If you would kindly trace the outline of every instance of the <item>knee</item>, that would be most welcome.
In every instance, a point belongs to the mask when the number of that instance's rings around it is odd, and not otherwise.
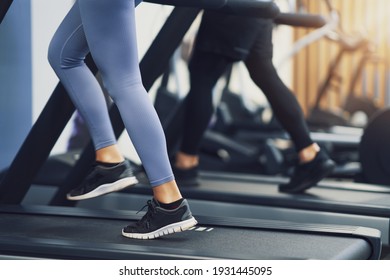
[[[56,72],[65,69],[74,68],[83,65],[84,63],[85,56],[66,48],[63,44],[59,44],[56,40],[52,40],[49,45],[47,56],[48,61],[51,66]]]
[[[51,42],[48,49],[47,58],[49,63],[52,68],[56,70],[56,69],[60,68],[61,63],[60,54],[60,49],[55,45],[53,41],[51,41]]]
[[[271,58],[259,56],[257,56],[253,58],[251,57],[245,61],[246,66],[250,75],[251,79],[256,82],[256,81],[263,82],[268,80],[268,78],[273,78],[277,76],[277,72]]]
[[[128,75],[121,75],[114,72],[114,73],[102,71],[102,81],[104,86],[110,94],[111,98],[116,102],[117,100],[122,98],[124,94],[131,93],[131,95],[135,93],[144,92],[145,90],[140,77],[136,75],[135,76],[130,74]]]

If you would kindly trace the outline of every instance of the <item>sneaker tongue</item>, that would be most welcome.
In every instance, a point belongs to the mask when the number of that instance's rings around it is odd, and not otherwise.
[[[160,203],[154,198],[152,200],[152,205],[156,207],[161,207]]]

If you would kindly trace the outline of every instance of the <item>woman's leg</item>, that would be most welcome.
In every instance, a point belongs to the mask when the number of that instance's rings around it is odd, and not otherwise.
[[[110,1],[106,0],[78,0],[84,30],[92,56],[101,73],[104,84],[108,92],[119,109],[127,131],[143,163],[152,186],[157,186],[174,180],[166,151],[166,144],[161,124],[149,97],[143,86],[139,68],[135,23],[135,10],[133,1],[125,0]]]
[[[113,134],[102,90],[95,78],[84,63],[85,56],[90,50],[103,78],[105,85],[111,96],[117,104],[126,125],[127,129],[148,172],[153,186],[172,181],[173,177],[165,151],[165,142],[163,133],[157,116],[146,92],[142,85],[139,71],[134,22],[134,9],[131,5],[131,1],[121,0],[113,4],[105,0],[78,0],[66,17],[53,38],[49,50],[49,60],[60,79],[67,89],[73,101],[87,123],[97,151],[97,158],[106,158],[115,153],[116,138]],[[112,13],[116,13],[114,21]],[[110,149],[111,153],[103,152]]]
[[[191,88],[185,99],[185,114],[183,122],[183,133],[180,148],[175,159],[175,175],[178,181],[187,184],[196,184],[197,170],[199,162],[199,155],[200,144],[214,111],[212,95],[212,91],[220,77],[224,74],[232,62],[229,58],[215,53],[201,51],[195,48],[194,52],[189,64],[190,80]]]
[[[311,187],[328,175],[334,169],[334,162],[327,157],[326,153],[322,152],[317,144],[313,142],[301,108],[296,98],[280,78],[272,62],[272,57],[265,57],[257,52],[252,52],[245,62],[252,79],[262,90],[270,104],[272,109],[278,120],[290,136],[298,153],[300,164],[296,166],[295,171],[288,184],[280,186],[279,190],[283,192],[295,193],[302,192]]]
[[[125,236],[133,238],[154,238],[158,236],[183,230],[196,224],[196,220],[192,216],[187,202],[183,199],[175,182],[166,151],[166,144],[161,124],[147,93],[142,84],[138,62],[138,58],[135,28],[134,0],[118,0],[114,1],[106,0],[78,0],[75,5],[79,10],[81,24],[78,28],[83,30],[84,37],[94,60],[101,73],[103,81],[107,90],[119,109],[127,131],[143,163],[153,189],[154,200],[148,204],[150,210],[141,221],[134,226],[127,227],[122,231]],[[91,95],[83,96],[85,99],[80,100],[77,92],[73,98],[82,108],[84,103],[94,103],[96,95],[96,79],[82,82],[81,90],[92,86]],[[73,33],[64,43],[62,49],[69,49],[67,60],[77,59],[81,48]],[[89,125],[93,128],[100,127],[101,123],[97,123],[87,110],[84,115],[91,119]],[[98,151],[111,146],[116,142],[106,145],[97,141],[95,145],[99,147]],[[78,89],[77,84],[72,84],[77,77],[69,78],[71,87]],[[104,107],[100,104],[97,110],[104,110]],[[76,56],[71,52],[76,48]],[[73,38],[76,42],[68,42]],[[61,56],[60,60],[66,60]],[[104,130],[100,132],[106,134]]]
[[[272,62],[272,58],[267,58],[256,56],[250,56],[245,62],[252,79],[257,86],[263,91],[276,117],[284,129],[287,131],[295,145],[296,150],[299,151],[313,144],[304,116],[303,112],[295,96],[283,82],[280,78]]]
[[[64,19],[57,30],[50,44],[48,58],[51,65],[54,70],[67,91],[82,117],[86,122],[93,140],[96,150],[116,144],[116,139],[111,126],[104,96],[101,88],[95,77],[86,65],[84,61],[85,57],[89,52],[88,44],[86,40],[79,10],[78,3],[76,2]]]
[[[112,129],[109,117],[105,98],[102,89],[94,76],[84,62],[85,57],[89,52],[89,48],[85,35],[79,9],[78,2],[76,2],[64,19],[57,30],[50,44],[49,49],[48,58],[50,63],[88,127],[91,136],[96,150],[96,163],[89,173],[80,185],[68,194],[68,199],[75,200],[91,198],[135,184],[137,181],[127,161],[125,161],[116,144],[116,139]]]

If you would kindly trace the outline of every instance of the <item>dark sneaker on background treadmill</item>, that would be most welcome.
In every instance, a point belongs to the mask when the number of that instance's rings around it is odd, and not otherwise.
[[[139,182],[133,174],[131,167],[128,161],[126,159],[125,161],[112,166],[107,166],[97,163],[94,164],[91,170],[79,187],[73,190],[67,195],[67,199],[72,200],[80,200],[87,199],[103,195],[112,192],[118,191],[123,189],[134,185]]]
[[[196,225],[197,223],[196,219],[192,215],[187,200],[183,199],[178,207],[174,209],[169,209],[163,208],[155,199],[147,201],[147,205],[148,209],[145,215],[138,221],[133,224],[129,225],[122,230],[122,235],[129,238],[140,239],[154,239],[166,235],[184,231]]]
[[[335,167],[335,162],[329,158],[327,154],[321,150],[320,150],[312,161],[304,164],[300,164],[296,166],[293,174],[290,180],[287,184],[283,184],[279,185],[279,191],[285,193],[289,193],[293,194],[297,193],[301,193],[314,186],[320,181],[331,173]]]
[[[183,169],[175,167],[173,163],[172,167],[176,182],[180,187],[193,186],[198,186],[199,184],[199,167],[197,166],[194,167],[189,169]]]

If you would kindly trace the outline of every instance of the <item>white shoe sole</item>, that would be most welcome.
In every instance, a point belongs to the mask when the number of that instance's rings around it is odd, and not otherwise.
[[[122,230],[122,235],[129,238],[138,239],[154,239],[162,236],[171,234],[184,231],[189,229],[197,224],[196,218],[192,217],[190,219],[176,223],[168,225],[153,232],[141,234],[135,233],[127,233]]]
[[[138,183],[138,180],[134,177],[126,177],[115,182],[107,184],[102,185],[90,192],[82,195],[76,196],[72,196],[68,194],[67,197],[68,200],[82,200],[96,197],[113,192],[119,191],[123,189],[134,185]]]

